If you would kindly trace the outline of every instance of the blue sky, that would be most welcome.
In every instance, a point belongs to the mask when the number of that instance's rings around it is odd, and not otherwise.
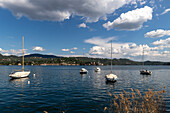
[[[25,38],[25,49],[27,54],[35,53],[48,54],[67,56],[80,56],[84,55],[90,57],[110,58],[110,41],[113,40],[113,58],[128,58],[134,60],[141,60],[142,51],[145,50],[145,60],[151,60],[170,61],[170,26],[169,22],[170,14],[170,0],[90,0],[35,0],[0,0],[0,53],[4,55],[21,55],[22,39],[23,35]]]

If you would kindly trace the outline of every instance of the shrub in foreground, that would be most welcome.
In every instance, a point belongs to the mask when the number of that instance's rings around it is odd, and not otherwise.
[[[109,107],[105,107],[104,109],[105,113],[106,111],[110,113],[114,112],[115,113],[162,113],[166,112],[165,107],[165,102],[163,100],[163,93],[165,93],[165,86],[164,89],[160,91],[154,91],[154,88],[150,89],[142,94],[140,92],[138,89],[135,89],[135,90],[131,88],[131,92],[126,92],[124,89],[123,92],[120,94],[112,94],[109,92],[108,92],[111,97],[112,97],[111,102]]]

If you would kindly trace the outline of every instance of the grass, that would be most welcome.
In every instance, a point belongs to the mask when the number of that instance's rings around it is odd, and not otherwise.
[[[111,102],[109,107],[105,107],[104,110],[106,112],[113,113],[111,112],[118,113],[164,113],[166,112],[165,107],[165,102],[163,100],[163,93],[167,92],[165,90],[166,87],[165,87],[160,91],[154,91],[154,88],[150,89],[142,94],[140,92],[138,89],[132,89],[132,87],[130,92],[126,92],[124,89],[121,93],[122,94],[111,94],[109,91],[108,93],[112,98],[111,97]]]

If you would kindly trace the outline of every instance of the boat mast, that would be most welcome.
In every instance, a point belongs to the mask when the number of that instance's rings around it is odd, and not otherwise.
[[[142,61],[143,61],[142,66],[142,70],[144,70],[144,48],[143,46],[143,50]]]
[[[22,38],[22,43],[23,49],[22,50],[23,54],[22,59],[22,71],[24,71],[24,35]]]
[[[112,73],[112,39],[111,41],[111,75]]]

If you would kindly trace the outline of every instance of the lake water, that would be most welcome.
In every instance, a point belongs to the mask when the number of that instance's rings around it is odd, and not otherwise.
[[[102,66],[100,67],[102,71],[99,73],[94,72],[95,66],[25,66],[25,68],[31,70],[29,78],[11,80],[8,75],[13,70],[22,68],[19,66],[0,66],[0,112],[14,112],[18,113],[23,112],[30,112],[43,113],[44,110],[50,113],[59,113],[63,111],[67,113],[97,113],[103,112],[104,106],[109,106],[110,98],[108,91],[112,92],[116,94],[120,93],[123,89],[126,91],[130,91],[130,88],[136,89],[136,88],[143,92],[150,88],[154,87],[156,90],[160,90],[160,86],[166,86],[165,100],[167,104],[166,105],[166,110],[170,113],[170,66],[146,66],[146,69],[150,70],[154,73],[151,76],[141,75],[138,73],[142,66],[113,66],[113,73],[118,74],[118,81],[113,84],[106,84],[104,76],[110,73],[110,66]],[[79,72],[82,67],[84,67],[90,72],[85,75],[80,75]]]

